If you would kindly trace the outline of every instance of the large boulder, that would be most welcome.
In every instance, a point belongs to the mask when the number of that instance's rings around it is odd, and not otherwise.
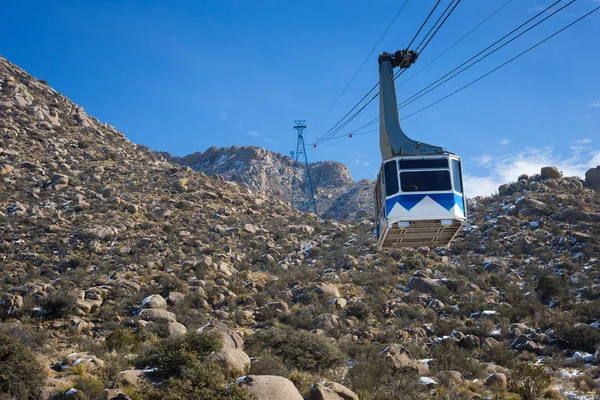
[[[104,361],[98,358],[94,355],[89,353],[85,353],[72,353],[66,357],[66,362],[67,366],[72,367],[82,365],[86,372],[91,373],[101,371],[104,367]]]
[[[223,348],[214,354],[215,359],[219,361],[223,366],[225,371],[234,375],[243,375],[249,371],[251,362],[249,356],[243,351],[239,349],[231,348]]]
[[[463,378],[461,373],[457,371],[453,370],[446,370],[439,372],[436,376],[438,380],[444,384],[448,385],[461,383],[463,382]]]
[[[244,343],[242,337],[237,333],[223,323],[214,321],[212,321],[197,330],[200,333],[205,332],[209,332],[213,331],[218,333],[221,338],[222,346],[223,349],[229,348],[243,350],[244,348]]]
[[[420,375],[426,375],[429,371],[428,367],[417,360],[413,359],[409,351],[400,345],[398,344],[392,344],[383,351],[384,357],[395,370],[402,372],[409,371],[416,372]]]
[[[145,373],[144,370],[136,369],[132,369],[134,370],[129,370],[121,371],[119,375],[120,376],[120,380],[123,385],[136,386],[143,377]]]
[[[466,335],[459,343],[460,346],[464,348],[469,350],[473,350],[479,347],[480,347],[480,341],[479,337],[472,335]]]
[[[152,295],[147,297],[142,301],[142,307],[152,309],[166,309],[167,307],[167,303],[161,295],[155,294]]]
[[[167,300],[168,304],[175,306],[179,306],[183,304],[185,300],[185,296],[181,293],[177,292],[170,292]]]
[[[147,321],[155,322],[165,320],[172,323],[176,322],[176,315],[164,309],[155,309],[147,308],[149,309],[144,309],[140,311],[138,315],[140,319]]]
[[[342,326],[342,320],[337,315],[326,313],[327,314],[322,314],[316,317],[313,323],[314,328],[321,329],[327,332],[331,332],[341,328]]]
[[[314,228],[308,225],[288,225],[287,228],[288,229],[290,233],[305,233],[309,234],[309,235],[314,233]]]
[[[323,382],[312,385],[309,396],[309,400],[359,400],[358,395],[349,389],[342,385],[338,383],[332,382]]]
[[[0,309],[4,310],[4,311],[8,316],[12,315],[16,313],[23,308],[24,304],[22,296],[16,294],[12,294],[6,293],[4,298],[0,304]]]
[[[408,287],[423,293],[427,293],[434,294],[437,288],[440,286],[438,282],[430,278],[424,277],[420,277],[412,276],[408,282]]]
[[[187,329],[183,324],[176,322],[171,322],[167,324],[167,328],[168,336],[171,337],[179,337],[184,335],[187,333]]]
[[[519,350],[535,351],[538,347],[538,346],[534,341],[530,340],[527,336],[523,335],[519,335],[512,343],[511,345],[514,349]]]
[[[541,170],[541,174],[542,178],[547,179],[556,179],[561,177],[561,174],[557,167],[553,166],[548,166],[546,167],[542,167]]]
[[[265,375],[248,375],[238,380],[238,384],[248,390],[256,399],[265,400],[304,400],[302,396],[291,381],[285,378],[279,376]]]
[[[335,285],[331,283],[319,283],[316,288],[315,291],[319,296],[332,299],[340,298],[341,296],[339,291]]]
[[[589,186],[594,189],[600,189],[600,166],[595,167],[597,168],[592,168],[587,171],[585,175],[586,181]]]
[[[487,261],[484,266],[484,269],[489,273],[499,272],[503,272],[507,270],[508,268],[508,264],[506,260],[494,259]]]
[[[516,203],[515,209],[518,214],[524,216],[536,217],[550,215],[552,212],[551,208],[541,201],[531,198],[526,198]]]
[[[486,386],[495,387],[506,388],[507,384],[507,379],[505,374],[504,373],[496,372],[498,373],[493,373],[491,374],[487,377],[485,382]]]

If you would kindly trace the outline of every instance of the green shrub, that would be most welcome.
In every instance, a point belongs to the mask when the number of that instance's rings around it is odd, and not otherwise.
[[[520,395],[523,400],[536,400],[541,398],[551,382],[549,374],[545,372],[543,368],[529,364],[524,363],[520,363],[509,373],[508,389],[512,392]]]
[[[251,364],[251,369],[249,374],[254,375],[274,375],[279,376],[288,377],[290,372],[283,361],[282,358],[273,354],[269,351],[263,351],[256,361]]]
[[[596,350],[597,346],[600,345],[600,331],[597,330],[588,325],[582,324],[570,325],[569,323],[557,328],[556,336],[572,349],[577,350],[581,350],[592,353]]]
[[[106,336],[105,341],[107,347],[109,351],[128,352],[135,352],[140,349],[141,342],[141,338],[130,330],[126,329],[118,329],[111,332]]]
[[[431,350],[434,361],[431,362],[432,372],[436,373],[448,370],[454,370],[459,372],[466,378],[478,378],[482,377],[482,370],[472,358],[469,352],[450,342],[445,342],[435,346]]]
[[[41,366],[39,365],[31,351],[21,343],[5,333],[0,332],[0,393],[8,396],[7,399],[33,399],[45,381],[46,377]]]
[[[559,296],[563,291],[563,284],[558,277],[550,276],[541,276],[538,281],[536,288],[536,291],[540,297],[540,298],[545,304],[549,301],[554,297]]]
[[[385,360],[381,353],[381,349],[377,346],[370,346],[367,348],[359,348],[352,367],[348,371],[347,378],[350,388],[357,393],[362,400],[379,400],[388,399],[409,400],[426,399],[431,398],[423,386],[416,383],[418,376],[416,372],[411,373],[395,371]]]
[[[254,398],[244,389],[233,385],[227,388],[214,388],[199,386],[194,379],[199,378],[192,373],[187,380],[171,378],[167,380],[168,388],[157,388],[149,385],[145,385],[140,392],[143,400],[180,400],[185,399],[208,400],[250,400]],[[205,373],[210,371],[206,371],[200,372],[199,370],[195,371],[200,375],[200,379],[203,379]]]
[[[360,320],[363,320],[371,316],[371,310],[369,306],[363,302],[356,302],[353,303],[345,309],[346,313],[349,317],[353,316]]]
[[[195,332],[189,332],[185,335],[177,338],[161,340],[153,345],[149,351],[138,359],[138,365],[149,365],[158,369],[158,376],[166,380],[168,386],[157,388],[149,386],[143,389],[145,399],[152,400],[200,399],[229,399],[240,400],[248,397],[246,391],[236,388],[225,389],[225,374],[218,362],[210,358],[211,354],[221,348],[220,336],[216,333],[199,334]]]
[[[272,353],[282,358],[285,362],[289,369],[296,368],[300,370],[313,371],[322,371],[341,364],[344,358],[336,343],[330,339],[302,330],[296,330],[289,328],[274,328],[260,331],[249,338],[248,343],[249,348],[258,354],[266,349],[270,349]]]
[[[76,308],[76,299],[72,296],[66,293],[56,292],[51,294],[47,297],[41,300],[40,305],[46,318],[62,318],[73,314]]]
[[[199,334],[195,332],[188,332],[187,334],[177,338],[161,340],[157,344],[153,344],[148,354],[140,359],[144,364],[153,366],[158,368],[160,377],[165,378],[175,377],[176,378],[182,377],[185,371],[191,369],[197,364],[206,360],[211,353],[220,349],[221,347],[220,339],[217,334]]]
[[[73,387],[84,394],[85,398],[90,399],[95,399],[99,397],[101,393],[105,388],[103,382],[99,378],[95,376],[91,376],[84,375],[82,376],[78,376]]]
[[[490,346],[484,347],[483,354],[486,361],[490,361],[495,363],[501,366],[510,368],[514,363],[514,359],[516,355],[515,351],[511,349],[510,344],[506,343],[501,343],[494,346]]]

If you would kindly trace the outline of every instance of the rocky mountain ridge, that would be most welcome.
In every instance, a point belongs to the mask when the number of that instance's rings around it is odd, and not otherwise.
[[[183,157],[177,157],[165,152],[156,152],[168,161],[211,175],[217,174],[226,179],[246,186],[256,193],[263,193],[286,202],[290,201],[294,162],[290,157],[255,146],[234,146],[226,148],[211,147],[207,151],[194,153]],[[314,189],[318,214],[326,218],[342,220],[357,220],[374,215],[373,194],[374,182],[367,180],[355,182],[344,164],[332,161],[310,162],[310,171]],[[302,211],[312,211],[312,205],[308,198],[308,184],[303,178],[303,165],[298,166],[302,203]]]
[[[450,248],[420,248],[378,253],[374,242],[372,220],[344,223],[293,210],[282,200],[249,190],[238,183],[173,164],[128,141],[122,133],[88,115],[78,105],[0,57],[0,361],[0,399],[295,399],[350,400],[409,399],[593,399],[600,389],[600,193],[578,178],[564,177],[551,168],[500,187],[497,195],[469,200],[469,223]]]

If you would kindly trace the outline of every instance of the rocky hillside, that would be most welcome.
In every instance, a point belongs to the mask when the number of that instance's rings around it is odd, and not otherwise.
[[[225,179],[246,186],[256,193],[263,193],[289,203],[291,196],[291,185],[294,161],[290,157],[258,147],[248,146],[234,146],[226,148],[211,147],[204,153],[195,153],[182,157],[175,157],[166,152],[157,152],[167,160],[209,175],[219,175]],[[346,166],[338,162],[311,162],[310,171],[314,187],[318,213],[326,218],[342,220],[359,220],[365,217],[374,215],[374,207],[372,198],[373,182],[366,180],[356,183],[352,178]],[[300,183],[302,204],[301,211],[312,211],[312,205],[308,200],[308,182],[302,179]]]
[[[382,253],[375,251],[372,222],[342,223],[296,212],[279,199],[249,190],[236,183],[165,161],[143,147],[133,144],[114,128],[86,115],[83,109],[5,60],[0,61],[0,399],[366,399],[594,399],[600,389],[600,193],[581,180],[561,176],[551,169],[500,187],[496,196],[471,200],[471,221],[450,248],[423,248]]]

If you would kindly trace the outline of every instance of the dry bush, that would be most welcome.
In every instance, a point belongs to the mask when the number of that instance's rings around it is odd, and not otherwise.
[[[550,375],[544,371],[543,367],[540,367],[525,363],[519,363],[510,372],[508,382],[508,389],[512,392],[520,395],[523,400],[536,400],[542,398],[551,381]]]

